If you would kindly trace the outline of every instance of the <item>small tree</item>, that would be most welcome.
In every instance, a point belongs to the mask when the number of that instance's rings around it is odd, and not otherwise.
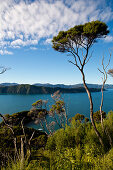
[[[91,21],[93,22],[89,22],[82,25],[78,25],[72,28],[67,31],[60,31],[57,36],[53,37],[52,44],[53,42],[53,47],[56,51],[65,53],[69,53],[74,59],[74,61],[70,60],[68,61],[77,67],[81,73],[82,75],[83,83],[89,98],[90,104],[90,114],[91,122],[94,128],[96,135],[97,135],[102,146],[104,146],[104,144],[101,136],[95,125],[95,123],[93,117],[93,106],[92,97],[90,92],[87,86],[85,79],[84,68],[87,63],[92,55],[89,55],[89,51],[93,44],[96,43],[97,39],[100,38],[105,37],[109,32],[108,28],[106,24],[100,21]]]
[[[60,128],[63,128],[61,127],[65,126],[65,122],[67,125],[67,115],[66,110],[65,103],[63,99],[62,97],[61,99],[61,95],[59,90],[57,91],[52,95],[51,96],[54,101],[54,103],[50,109],[49,114],[49,115],[53,117],[53,118]],[[55,114],[56,115],[59,117],[59,123],[58,120],[57,121]]]
[[[50,134],[51,134],[51,132],[48,126],[48,124],[46,118],[47,112],[46,105],[48,101],[46,101],[41,99],[39,100],[38,100],[34,103],[32,104],[32,108],[31,108],[29,113],[27,114],[31,115],[33,120],[35,120],[36,125],[37,124],[40,124],[43,129],[47,135],[46,130],[43,123],[44,121],[46,123],[46,127]]]
[[[29,113],[27,114],[31,115],[32,119],[36,121],[35,122],[36,124],[40,124],[45,133],[47,134],[46,129],[47,128],[48,131],[50,135],[54,132],[54,127],[56,123],[60,128],[61,128],[65,126],[65,122],[67,125],[67,116],[66,112],[65,103],[63,99],[62,100],[61,95],[59,91],[59,90],[57,91],[52,95],[51,96],[54,102],[54,105],[53,103],[47,111],[47,102],[49,101],[45,100],[41,100],[43,99],[38,100],[34,103],[32,104],[32,108],[31,108]],[[51,121],[47,121],[47,117],[46,117],[47,115],[52,118]],[[44,127],[46,126],[46,128]]]
[[[75,113],[75,116],[71,118],[69,118],[69,122],[71,123],[73,121],[79,121],[81,123],[84,121],[86,124],[89,120],[90,119],[81,114],[77,113],[76,115]]]

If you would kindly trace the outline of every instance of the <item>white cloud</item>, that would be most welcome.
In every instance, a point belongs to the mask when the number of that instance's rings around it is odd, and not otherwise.
[[[9,54],[7,55],[11,55],[14,54],[10,51],[4,50],[0,50],[0,54],[2,55]]]
[[[110,36],[105,36],[107,37],[103,40],[106,42],[112,42],[113,40],[113,36],[109,35]]]
[[[46,39],[44,43],[49,43],[50,38],[55,35],[61,30],[65,30],[77,24],[79,24],[87,22],[93,20],[101,20],[106,22],[111,19],[113,18],[113,13],[111,9],[111,7],[107,6],[104,0],[96,1],[98,0],[70,0],[70,4],[68,0],[63,1],[63,0],[59,1],[51,0],[45,0],[41,1],[35,0],[36,1],[30,3],[28,2],[25,3],[23,0],[18,0],[18,2],[14,0],[0,0],[0,46],[1,48],[8,47],[18,48],[22,46],[36,45],[39,41],[42,38]]]
[[[10,45],[13,47],[13,46],[17,47],[15,46],[23,46],[32,45],[33,44],[34,45],[38,43],[38,40],[24,40],[26,41],[19,39],[15,39],[17,40],[12,41]]]
[[[46,39],[44,43],[45,45],[52,44],[52,40],[53,39],[49,38],[47,39]]]
[[[30,47],[31,50],[37,50],[39,48],[34,47]]]

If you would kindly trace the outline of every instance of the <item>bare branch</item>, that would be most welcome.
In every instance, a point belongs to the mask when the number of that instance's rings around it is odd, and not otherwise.
[[[19,158],[18,152],[17,149],[17,140],[15,136],[15,134],[12,127],[8,124],[7,124],[4,116],[0,113],[0,118],[1,116],[3,120],[5,125],[10,129],[13,135],[13,139],[15,150],[15,157]]]
[[[82,63],[79,55],[78,55],[78,47],[76,46],[77,48],[76,48],[77,49],[77,52],[75,51],[74,47],[71,45],[71,43],[69,43],[69,46],[71,48],[71,51],[68,52],[72,52],[73,51],[74,54],[73,54],[75,58],[75,54],[77,56],[81,66],[82,66]],[[69,41],[70,42],[70,41]]]
[[[23,124],[23,122],[25,118],[25,117],[21,120],[21,124],[24,136],[25,140],[25,144],[27,141],[25,131]]]
[[[73,62],[69,60],[67,61],[79,68],[80,71],[80,67],[76,64]]]
[[[3,120],[5,125],[10,129],[14,136],[14,132],[12,128],[9,124],[7,124],[4,116],[0,113],[0,118],[1,116]]]
[[[98,68],[99,72],[101,72],[104,76],[104,72],[102,71]]]
[[[92,56],[93,52],[93,50],[91,54],[85,63],[86,65],[88,63]]]
[[[28,143],[29,143],[30,146],[30,143],[35,133],[35,131],[34,131],[31,136]]]
[[[105,70],[106,70],[110,63],[111,58],[111,54],[110,52],[110,57],[108,63],[105,68]]]
[[[86,63],[85,63],[88,56],[89,48],[87,45],[86,54],[83,61],[82,66],[82,71],[83,69],[83,68]]]
[[[3,66],[0,66],[0,74],[2,74],[8,70],[11,68],[7,68]]]
[[[107,65],[106,66],[105,68],[104,63],[104,56],[103,54],[102,63],[102,69],[104,70],[100,70],[98,67],[98,70],[101,71],[99,72],[103,74],[102,82],[103,80],[103,82],[101,90],[102,94],[101,103],[100,108],[101,122],[102,128],[104,132],[103,118],[102,112],[103,102],[103,94],[104,86],[107,80],[107,71],[106,70],[110,62],[111,57],[111,53],[110,52],[110,57]]]

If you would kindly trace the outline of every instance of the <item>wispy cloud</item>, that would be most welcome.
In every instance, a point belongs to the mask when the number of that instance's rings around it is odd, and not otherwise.
[[[37,50],[39,48],[34,47],[30,47],[31,50]]]
[[[109,35],[110,36],[106,36],[104,40],[106,42],[113,42],[113,36]]]
[[[0,50],[0,54],[2,55],[9,54],[7,55],[11,55],[14,54],[10,51],[4,50]]]
[[[52,44],[52,38],[47,38],[44,43],[45,45]]]
[[[36,0],[32,2],[26,1],[26,3],[22,0],[18,0],[18,2],[13,0],[0,0],[0,47],[3,48],[11,47],[14,48],[18,48],[22,46],[37,45],[40,39],[43,38],[45,39],[45,43],[49,43],[50,38],[55,35],[61,30],[65,30],[77,24],[79,24],[87,22],[93,20],[101,20],[106,22],[113,18],[113,13],[111,9],[111,7],[107,6],[104,0],[96,1],[98,0],[70,0],[70,4],[68,0],[63,1],[46,0],[40,1]]]

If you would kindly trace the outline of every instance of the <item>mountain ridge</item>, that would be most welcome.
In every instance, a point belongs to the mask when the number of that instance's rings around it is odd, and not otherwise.
[[[50,87],[38,86],[26,84],[19,84],[21,85],[5,86],[0,86],[0,94],[53,94],[54,92],[59,90],[62,93],[81,93],[86,92],[84,87],[72,88],[68,88],[54,87]],[[98,92],[102,89],[98,88],[90,88],[90,91],[93,92]]]
[[[74,88],[83,88],[84,87],[82,83],[78,84],[69,85],[61,84],[54,84],[46,83],[44,84],[40,83],[37,83],[33,84],[28,84],[31,85],[39,87],[46,87],[57,88],[55,87],[62,88],[71,88],[69,89]],[[25,84],[11,83],[1,83],[0,86],[12,86],[23,85]],[[102,85],[98,84],[87,84],[88,88],[101,88]],[[111,84],[105,84],[104,88],[107,89],[113,89],[113,85]]]

